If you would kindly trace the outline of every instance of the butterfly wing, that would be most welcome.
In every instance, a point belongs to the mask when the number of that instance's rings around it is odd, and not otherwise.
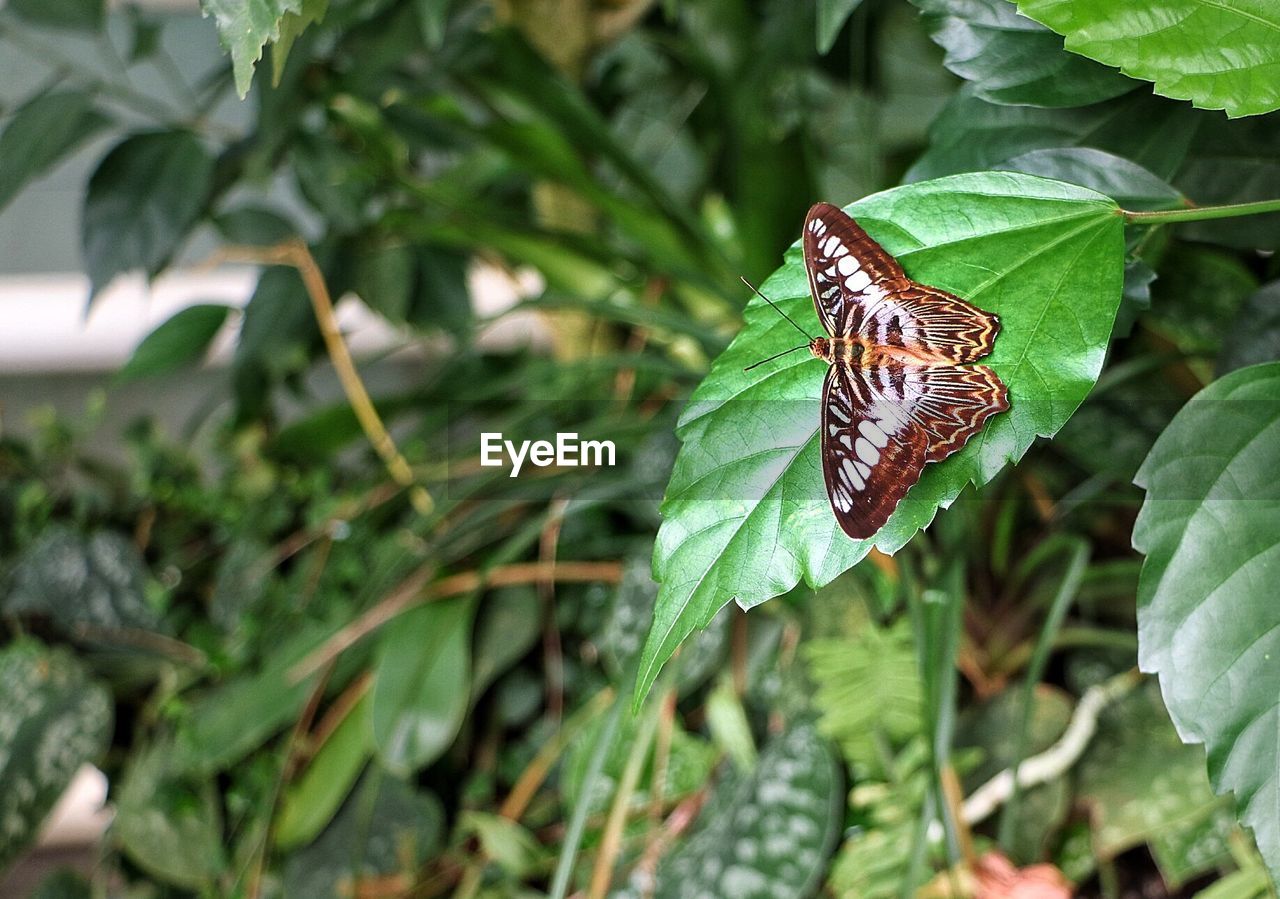
[[[900,407],[910,419],[924,431],[928,439],[926,462],[941,461],[958,450],[974,435],[979,432],[988,418],[1009,408],[1006,386],[989,366],[975,365],[971,366],[902,366]]]
[[[812,206],[806,218],[803,235],[803,250],[811,291],[820,321],[827,333],[836,336],[849,336],[861,327],[867,311],[889,294],[898,282],[906,281],[904,273],[894,258],[887,253],[850,217],[838,208],[825,202]]]
[[[1000,327],[999,318],[949,293],[904,278],[864,315],[860,322],[859,333],[872,344],[898,350],[923,362],[936,362],[951,365],[970,362],[983,357],[991,351]]]
[[[866,539],[877,532],[912,485],[919,479],[928,451],[928,435],[885,396],[876,383],[877,373],[874,368],[852,367],[838,361],[829,367],[822,391],[821,448],[825,486],[838,523],[851,538]]]

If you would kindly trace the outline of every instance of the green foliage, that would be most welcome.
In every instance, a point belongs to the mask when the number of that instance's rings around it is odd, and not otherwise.
[[[182,444],[147,422],[123,420],[117,398],[137,390],[162,409],[226,322],[225,308],[181,310],[143,342],[105,399],[73,418],[5,422],[0,442],[0,854],[12,859],[30,840],[75,761],[97,762],[110,781],[116,816],[90,883],[50,883],[70,894],[554,896],[656,894],[902,896],[967,880],[960,843],[938,824],[950,782],[968,792],[1060,735],[1088,687],[1157,667],[1177,732],[1146,687],[1103,711],[1097,732],[1060,771],[970,828],[976,851],[1053,863],[1082,895],[1162,895],[1222,875],[1207,895],[1262,895],[1266,869],[1235,822],[1236,806],[1208,790],[1232,787],[1274,868],[1275,842],[1261,810],[1275,791],[1273,760],[1242,723],[1275,695],[1258,655],[1273,619],[1256,589],[1276,528],[1267,499],[1218,501],[1276,468],[1260,438],[1234,460],[1217,452],[1265,426],[1270,399],[1218,402],[1218,392],[1274,391],[1280,213],[1240,216],[1211,206],[1280,198],[1280,113],[1228,120],[1064,48],[1006,0],[524,4],[472,0],[205,0],[205,22],[181,26],[145,6],[108,11],[97,0],[13,1],[0,13],[0,48],[32,93],[8,99],[0,135],[0,208],[63,162],[89,172],[81,243],[94,291],[129,270],[152,275],[236,244],[269,256],[302,234],[346,328],[351,302],[382,319],[409,353],[355,363],[418,489],[411,499],[364,428],[371,409],[337,398],[316,313],[325,309],[295,272],[266,266],[233,334],[233,364],[201,373],[201,401],[184,416]],[[848,205],[911,273],[1002,314],[992,359],[1014,404],[959,456],[929,468],[877,542],[849,542],[831,521],[815,460],[816,393],[823,366],[796,355],[744,374],[742,367],[795,344],[791,328],[736,281],[777,270],[765,290],[817,330],[795,242],[806,207],[816,199]],[[1276,92],[1268,42],[1227,71],[1205,71],[1271,14],[1224,37],[1210,28],[1134,35],[1131,7],[1107,10],[1109,27],[1131,37],[1106,49],[1256,104]],[[616,440],[619,464],[537,478],[477,466],[477,434],[540,439],[568,431]],[[206,73],[168,55],[201,26],[231,57]],[[634,718],[625,709],[697,624]],[[490,306],[490,286],[520,289],[510,312]],[[1194,18],[1229,20],[1245,7],[1195,6]],[[9,790],[11,773],[49,778],[31,792]],[[1103,4],[1022,5],[1092,16]],[[271,43],[272,67],[249,91],[256,61]],[[1134,535],[1140,479],[1150,492]]]
[[[1280,108],[1280,86],[1270,74],[1280,62],[1280,13],[1263,0],[1227,5],[1201,0],[1177,0],[1154,9],[1144,5],[1117,5],[1106,0],[1018,0],[1019,11],[1066,37],[1066,49],[1118,68],[1132,77],[1153,81],[1160,95],[1191,101],[1196,107],[1225,110],[1232,117],[1262,114]]]
[[[708,623],[721,606],[735,598],[746,609],[793,587],[802,575],[811,586],[820,587],[860,560],[874,545],[891,552],[903,545],[970,482],[983,484],[1024,453],[1036,437],[1053,435],[1081,402],[1097,376],[1120,297],[1121,221],[1112,202],[1094,192],[1029,177],[993,175],[959,177],[900,188],[862,200],[849,210],[917,280],[948,290],[1002,316],[1002,334],[988,361],[1009,387],[1011,411],[990,421],[981,436],[944,465],[931,466],[875,538],[849,542],[825,508],[818,453],[816,405],[823,371],[811,358],[796,355],[746,373],[743,368],[795,340],[788,323],[760,300],[748,307],[746,328],[718,360],[685,409],[678,432],[684,444],[668,488],[654,554],[654,571],[662,584],[636,687],[641,697],[684,637]],[[775,303],[814,334],[818,328],[799,254],[793,250],[786,265],[762,287]]]
[[[37,94],[15,112],[0,136],[0,157],[6,161],[0,169],[0,209],[7,205],[28,183],[46,173],[106,126],[109,120],[95,109],[93,98],[87,91],[66,90]]]
[[[1189,402],[1157,441],[1136,479],[1147,493],[1133,536],[1135,547],[1146,556],[1139,588],[1140,663],[1144,670],[1158,673],[1167,708],[1183,740],[1205,744],[1214,789],[1233,791],[1241,820],[1250,826],[1274,877],[1280,870],[1280,831],[1270,809],[1280,784],[1275,742],[1266,733],[1274,728],[1275,686],[1271,671],[1273,601],[1265,572],[1276,552],[1279,504],[1273,472],[1280,461],[1273,437],[1280,415],[1276,400],[1280,386],[1280,367],[1273,363],[1240,369],[1212,384]]]
[[[96,761],[108,744],[112,722],[111,696],[67,650],[50,650],[34,640],[22,640],[0,649],[0,694],[6,698],[0,713],[0,743],[4,748],[0,761],[0,866],[10,864],[35,838],[43,820],[81,765]]]

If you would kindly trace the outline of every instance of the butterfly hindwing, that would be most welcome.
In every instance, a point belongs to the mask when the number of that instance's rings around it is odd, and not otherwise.
[[[929,444],[925,432],[884,396],[871,379],[874,371],[837,362],[829,367],[822,391],[821,448],[824,480],[831,506],[842,529],[855,540],[874,536],[922,472]]]
[[[979,432],[989,417],[1009,408],[1006,387],[989,366],[975,365],[971,366],[905,366],[902,381],[905,390],[900,408],[926,433],[929,442],[925,462],[941,461],[964,446],[968,439]]]
[[[820,321],[827,333],[836,336],[846,336],[856,331],[862,323],[866,310],[887,295],[894,283],[906,279],[901,267],[842,210],[829,204],[819,203],[811,207],[805,222],[803,240],[804,256],[812,294]]]

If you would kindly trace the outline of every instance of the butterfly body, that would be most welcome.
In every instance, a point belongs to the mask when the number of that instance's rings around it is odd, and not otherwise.
[[[877,532],[929,462],[940,461],[961,448],[992,415],[1008,408],[1007,389],[990,367],[968,364],[990,352],[1000,328],[999,318],[947,292],[912,281],[893,258],[842,210],[822,202],[812,207],[806,219],[803,246],[811,292],[819,318],[828,336],[811,339],[809,352],[829,365],[822,392],[821,449],[825,485],[838,522],[849,536],[862,540]]]

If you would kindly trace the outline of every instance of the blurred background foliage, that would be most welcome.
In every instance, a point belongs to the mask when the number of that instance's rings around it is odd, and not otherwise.
[[[40,88],[9,114],[0,138],[0,205],[92,139],[112,138],[85,187],[81,245],[94,294],[123,272],[261,254],[301,234],[333,298],[351,295],[392,324],[420,364],[372,397],[422,493],[403,489],[368,443],[351,404],[320,399],[308,378],[327,358],[311,295],[294,267],[267,266],[244,309],[206,303],[181,312],[146,339],[118,377],[158,390],[203,359],[218,332],[235,331],[233,359],[182,435],[112,418],[111,395],[77,422],[46,417],[0,443],[0,867],[20,858],[78,765],[92,761],[108,774],[115,817],[89,871],[53,874],[39,896],[876,896],[985,894],[974,863],[992,850],[1013,866],[1053,865],[1047,895],[1243,897],[1271,891],[1250,838],[1208,786],[1203,749],[1180,743],[1153,684],[1132,685],[1139,556],[1131,549],[1138,465],[1182,403],[1218,373],[1276,357],[1277,216],[1133,230],[1113,353],[1098,388],[1058,437],[955,506],[893,559],[876,555],[816,594],[802,588],[747,615],[730,606],[683,650],[635,717],[630,687],[655,598],[648,560],[674,452],[677,408],[737,328],[747,293],[736,280],[773,271],[812,201],[847,202],[902,181],[1007,167],[1093,186],[1135,209],[1280,197],[1280,117],[1233,119],[1153,94],[1150,86],[1074,54],[1003,0],[699,0],[690,3],[425,0],[205,0],[210,40],[221,25],[231,58],[203,72],[170,55],[164,14],[89,0],[11,1],[0,13],[0,50],[43,72]],[[474,464],[476,432],[608,434],[619,446],[617,467],[547,475],[535,496]],[[1089,687],[1122,684],[1074,763],[981,821],[959,821],[960,800],[1007,766],[1054,746]],[[476,312],[468,279],[481,266],[527,286],[513,311]],[[515,312],[530,312],[546,340],[496,346],[485,335]],[[139,93],[130,79],[146,66],[166,73],[167,96]],[[125,433],[127,454],[104,459],[93,444],[104,427]],[[271,42],[247,93],[252,58]],[[85,65],[85,45],[109,63]]]

